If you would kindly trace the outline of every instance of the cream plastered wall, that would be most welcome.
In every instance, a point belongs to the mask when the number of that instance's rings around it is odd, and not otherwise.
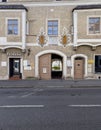
[[[95,72],[95,55],[101,55],[101,46],[97,46],[95,50],[94,49],[93,51],[91,46],[85,46],[87,45],[78,47],[77,51],[74,53],[78,54],[82,54],[88,57],[88,61],[87,63],[88,65],[87,64],[88,68],[88,76],[92,76],[96,78],[95,75],[96,75]],[[89,62],[90,61],[92,61],[92,63]],[[98,75],[99,75],[99,74],[98,73]]]
[[[10,74],[9,65],[9,58],[19,58],[23,61],[23,55],[24,55],[20,49],[14,48],[16,49],[13,48],[9,49],[11,48],[5,50],[7,51],[4,52],[0,51],[0,79],[5,80],[5,79],[9,79],[9,72]],[[20,69],[20,71],[22,74],[23,77],[23,62],[20,63],[21,64]],[[16,55],[16,54],[20,54],[18,55]],[[14,56],[13,54],[14,54],[15,54]]]
[[[7,57],[5,53],[2,53],[2,51],[0,51],[0,79],[8,79],[8,68],[7,65],[8,67]],[[3,66],[4,62],[6,63],[6,66]]]
[[[72,23],[72,8],[73,10],[74,6],[59,6],[55,7],[57,6],[53,6],[49,7],[51,6],[46,7],[42,6],[40,7],[36,6],[38,7],[28,7],[27,20],[29,23],[29,32],[28,30],[29,34],[27,36],[26,42],[29,43],[36,43],[36,39],[38,34],[39,34],[40,30],[40,28],[44,28],[45,33],[47,34],[47,21],[50,20],[58,20],[59,30],[59,36],[62,32],[64,27],[65,27],[70,31]]]
[[[72,47],[72,46],[65,47],[65,48],[61,46],[52,46],[40,47],[36,46],[30,47],[30,46],[26,48],[28,49],[29,47],[31,51],[29,57],[27,51],[23,58],[25,60],[29,60],[30,61],[31,69],[32,70],[26,71],[28,70],[24,70],[24,76],[26,77],[31,76],[35,76],[35,68],[36,70],[35,65],[36,64],[35,57],[36,55],[42,52],[46,52],[46,50],[48,54],[48,52],[52,53],[55,52],[55,55],[57,51],[65,55],[65,57],[67,57],[71,55],[74,55],[75,53],[73,50],[71,53]],[[67,70],[63,71],[67,74],[64,76],[69,75],[71,74],[70,68],[67,67]],[[62,63],[66,65],[68,63]],[[51,49],[52,51],[53,52],[50,51]],[[37,69],[36,71],[38,71]]]
[[[15,11],[5,11],[7,10],[4,11],[0,10],[0,17],[1,21],[0,19],[0,25],[3,25],[1,26],[0,27],[0,37],[6,37],[8,43],[9,42],[21,42],[22,40],[22,23],[21,25],[22,17],[22,12],[20,11],[21,12]],[[18,24],[19,34],[17,35],[7,35],[7,19],[18,19],[18,23],[19,25]]]
[[[101,33],[99,34],[89,34],[89,30],[88,32],[89,26],[88,21],[89,17],[101,17],[101,10],[97,10],[93,11],[94,10],[87,10],[89,11],[85,10],[87,11],[81,10],[83,11],[78,11],[77,16],[77,22],[78,20],[77,25],[77,30],[78,34],[76,35],[78,35],[78,39],[101,39]]]

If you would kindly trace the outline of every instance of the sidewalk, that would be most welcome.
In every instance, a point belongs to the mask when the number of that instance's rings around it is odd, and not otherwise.
[[[101,80],[63,80],[59,79],[61,80],[55,79],[57,80],[53,79],[55,80],[0,80],[0,88],[10,87],[14,87],[12,88],[17,87],[66,87],[70,88],[77,87],[85,87],[83,88],[90,87],[101,87]]]

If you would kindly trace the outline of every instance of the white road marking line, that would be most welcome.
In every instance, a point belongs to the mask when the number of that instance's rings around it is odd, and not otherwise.
[[[83,105],[67,105],[70,107],[82,107],[86,108],[91,107],[101,107],[101,104],[87,104],[89,105],[85,104],[81,104]]]
[[[46,87],[53,88],[58,87],[56,88],[60,87],[60,88],[65,86],[48,86]]]
[[[0,108],[43,108],[45,106],[43,105],[4,105],[0,106]]]
[[[33,93],[29,93],[21,96],[22,98],[30,96],[34,94],[34,91]]]
[[[37,93],[38,92],[40,92],[44,90],[42,89],[33,89],[35,90],[29,93],[27,93],[21,96],[23,98],[30,96]]]

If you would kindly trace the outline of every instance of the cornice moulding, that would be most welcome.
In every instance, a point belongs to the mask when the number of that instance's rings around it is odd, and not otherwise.
[[[79,1],[60,1],[46,2],[20,2],[22,1],[18,2],[14,2],[0,3],[0,5],[4,4],[2,5],[7,4],[5,5],[10,4],[12,5],[13,4],[20,5],[18,4],[23,4],[23,5],[28,7],[37,6],[66,6],[70,5],[73,6],[74,5],[75,6],[80,5],[84,5],[97,4],[101,4],[101,1],[97,0],[96,0],[92,2],[91,0],[87,0],[83,1],[77,0]]]

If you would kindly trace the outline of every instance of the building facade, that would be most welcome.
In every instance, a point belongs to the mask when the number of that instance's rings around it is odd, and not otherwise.
[[[57,79],[61,78],[68,79],[86,79],[90,78],[99,79],[101,76],[101,2],[86,0],[43,0],[45,1],[39,0],[1,0],[0,3],[0,46],[0,80],[9,79],[24,79],[34,77],[32,78],[45,79],[52,79],[56,78]]]

